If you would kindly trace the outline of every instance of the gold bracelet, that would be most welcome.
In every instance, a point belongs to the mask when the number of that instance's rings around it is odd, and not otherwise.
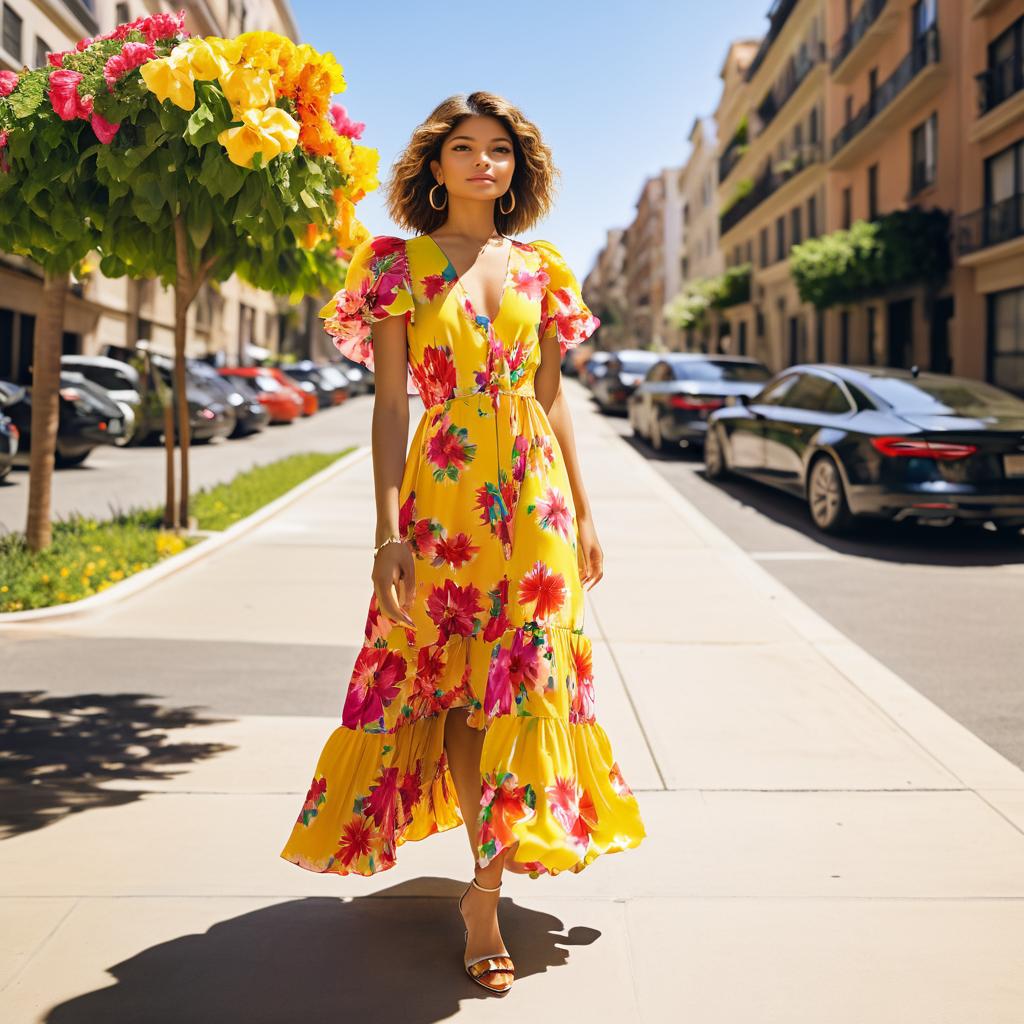
[[[402,542],[402,538],[396,535],[391,535],[373,549],[373,556],[375,560],[380,550],[386,545],[393,542]]]

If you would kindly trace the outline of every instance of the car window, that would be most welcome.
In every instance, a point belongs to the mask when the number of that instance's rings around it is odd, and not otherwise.
[[[759,404],[778,405],[782,403],[789,390],[797,381],[799,374],[790,374],[771,384],[753,399]]]
[[[830,382],[823,405],[824,412],[838,414],[844,414],[853,411],[850,403],[840,387],[835,382]]]
[[[786,394],[781,404],[787,407],[802,409],[810,411],[825,411],[829,396],[830,389],[838,390],[834,383],[825,378],[813,373],[800,374],[798,381]]]
[[[948,376],[924,374],[915,379],[877,376],[871,379],[870,387],[900,413],[916,412],[937,415],[1006,415],[1018,416],[1024,414],[1024,402],[1013,394],[995,386],[977,380]]]
[[[729,360],[697,359],[677,363],[677,374],[679,378],[709,382],[723,381],[752,383],[768,381],[772,375],[766,366],[755,362],[745,362]]]
[[[646,377],[647,381],[658,382],[663,382],[672,378],[671,369],[667,363],[663,362],[656,362],[649,370]]]

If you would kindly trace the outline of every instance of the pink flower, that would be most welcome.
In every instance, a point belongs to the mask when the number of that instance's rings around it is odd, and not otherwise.
[[[348,116],[346,108],[340,104],[333,104],[330,109],[330,120],[337,134],[359,140],[365,127],[365,123],[352,121]]]
[[[19,81],[19,77],[16,72],[5,70],[0,70],[0,97],[5,97],[11,94],[17,86]]]
[[[550,486],[543,498],[537,501],[535,509],[541,527],[555,531],[568,539],[572,524],[572,515],[565,497],[556,487]]]
[[[82,98],[78,92],[78,86],[84,77],[81,73],[71,70],[58,70],[51,73],[49,79],[49,93],[52,106],[54,110],[62,120],[69,121],[78,118],[88,118],[92,112],[92,97]]]
[[[8,133],[4,131],[0,133],[0,173],[9,173],[10,166],[4,151],[7,145]]]
[[[343,725],[349,728],[359,728],[368,723],[373,723],[383,717],[385,708],[400,692],[399,683],[405,678],[407,667],[405,660],[399,653],[382,648],[363,647],[358,656],[344,706],[342,717]]]
[[[439,538],[435,546],[435,565],[446,563],[454,570],[461,568],[463,564],[471,560],[479,550],[479,546],[472,544],[470,536],[463,531],[450,538]]]
[[[113,55],[108,59],[104,67],[103,74],[109,91],[113,91],[115,83],[131,71],[157,56],[153,45],[149,43],[128,42],[123,45],[122,53]]]
[[[94,111],[92,115],[90,123],[97,138],[102,144],[110,144],[120,128],[120,123],[112,124],[104,119],[101,115]]]
[[[86,37],[78,41],[75,48],[79,53],[85,50],[92,44],[93,40],[91,37]]]
[[[58,69],[62,67],[62,63],[65,56],[74,51],[66,50],[65,51],[47,52],[47,59],[50,65]]]
[[[364,800],[363,813],[373,818],[374,822],[385,836],[391,835],[395,829],[395,816],[399,787],[398,773],[399,769],[396,765],[382,770],[375,780],[368,797]]]
[[[446,580],[443,586],[433,585],[427,600],[427,613],[438,629],[439,638],[442,642],[453,634],[467,637],[472,635],[479,624],[476,614],[481,610],[479,589],[471,583],[462,588],[450,580]]]

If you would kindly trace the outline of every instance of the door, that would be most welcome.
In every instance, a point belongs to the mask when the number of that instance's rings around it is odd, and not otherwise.
[[[950,352],[950,337],[949,324],[954,312],[954,300],[952,296],[947,296],[934,301],[930,330],[930,368],[933,372],[942,373],[952,373],[952,364]]]
[[[909,369],[912,364],[913,352],[913,299],[908,299],[888,303],[887,366]]]
[[[807,449],[822,427],[834,425],[854,411],[842,390],[831,378],[815,373],[804,373],[788,391],[765,432],[765,453],[768,471],[778,485],[796,493],[803,493],[803,471]]]
[[[766,468],[765,451],[765,431],[771,424],[771,418],[777,410],[790,388],[794,385],[799,374],[790,373],[769,383],[760,393],[749,400],[746,416],[724,419],[730,430],[732,463],[736,468],[757,473],[763,472]]]

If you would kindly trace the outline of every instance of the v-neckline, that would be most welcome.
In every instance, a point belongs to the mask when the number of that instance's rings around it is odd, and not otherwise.
[[[475,323],[482,319],[492,326],[500,316],[502,311],[511,273],[513,252],[516,246],[515,241],[509,237],[509,248],[499,300],[498,307],[494,317],[490,318],[485,314],[478,314],[462,281],[462,276],[457,271],[453,263],[439,243],[429,233],[422,236],[427,238],[451,268],[454,275],[453,287],[458,289],[474,319]]]

